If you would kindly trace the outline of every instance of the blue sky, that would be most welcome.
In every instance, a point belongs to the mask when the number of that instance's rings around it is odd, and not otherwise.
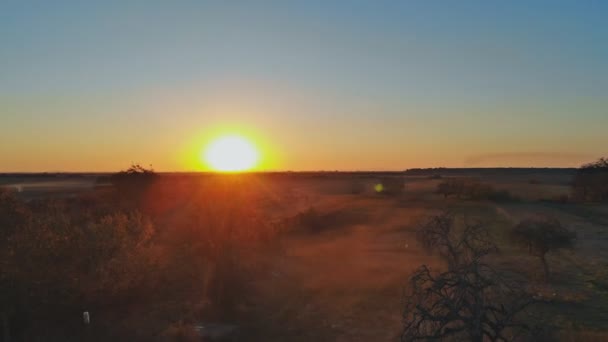
[[[219,132],[234,131],[252,136],[269,159],[265,168],[302,170],[321,169],[398,169],[431,166],[573,166],[606,154],[608,118],[608,3],[601,1],[286,1],[167,1],[41,2],[7,1],[0,3],[0,171],[110,171],[126,167],[131,161],[152,164],[159,170],[198,170],[196,159],[204,143]]]

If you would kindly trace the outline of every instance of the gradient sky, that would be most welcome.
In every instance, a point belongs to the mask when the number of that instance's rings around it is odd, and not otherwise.
[[[397,170],[411,167],[516,166],[574,166],[608,154],[608,1],[363,1],[111,1],[80,1],[0,1],[0,171],[116,171],[137,162],[165,171],[201,169],[197,158],[206,141],[223,132],[241,132],[260,144],[266,159],[263,169],[310,170]]]

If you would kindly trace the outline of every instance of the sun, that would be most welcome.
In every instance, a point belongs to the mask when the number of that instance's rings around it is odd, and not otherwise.
[[[236,172],[249,170],[256,166],[259,158],[259,154],[254,144],[242,137],[237,135],[229,135],[218,138],[210,143],[207,147],[204,154],[204,160],[212,170],[227,172]]]

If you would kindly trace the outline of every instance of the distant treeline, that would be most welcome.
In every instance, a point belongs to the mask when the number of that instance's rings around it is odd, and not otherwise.
[[[291,177],[295,176],[308,177],[356,176],[369,176],[373,177],[386,176],[397,176],[402,175],[419,176],[442,175],[450,176],[465,175],[517,175],[536,174],[575,175],[577,168],[515,168],[505,167],[503,168],[414,168],[403,171],[270,171],[250,172],[245,174],[264,176]],[[45,172],[41,173],[0,173],[0,178],[5,177],[35,178],[48,177],[68,178],[73,177],[104,176],[109,176],[113,173],[56,173]],[[192,177],[213,176],[218,174],[211,172],[158,172],[157,174],[165,176],[182,177],[188,178]]]
[[[577,168],[515,168],[505,167],[503,168],[417,168],[409,169],[404,172],[405,175],[418,176],[430,176],[434,175],[451,176],[477,175],[481,176],[500,175],[525,175],[534,174],[557,175],[575,175]]]

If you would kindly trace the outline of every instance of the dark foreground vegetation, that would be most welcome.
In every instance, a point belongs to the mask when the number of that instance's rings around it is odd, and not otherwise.
[[[497,341],[512,340],[525,335],[531,335],[535,333],[527,317],[521,317],[527,307],[535,303],[535,299],[519,285],[509,282],[494,268],[484,261],[484,257],[498,250],[486,227],[479,223],[462,222],[461,228],[457,226],[456,216],[445,213],[432,218],[416,231],[417,238],[426,249],[438,254],[446,264],[446,271],[434,272],[426,266],[419,268],[412,276],[407,290],[404,317],[405,327],[402,337],[403,341],[426,340],[437,340],[449,338],[464,341]]]
[[[113,186],[88,195],[69,199],[41,199],[26,201],[19,200],[12,191],[0,191],[0,304],[2,321],[3,341],[60,340],[136,340],[186,338],[193,333],[187,329],[180,329],[180,325],[204,321],[219,322],[238,322],[241,307],[246,305],[248,278],[261,265],[259,249],[268,249],[273,228],[248,205],[255,199],[251,188],[239,186],[240,180],[219,178],[195,183],[190,182],[165,184],[150,170],[134,167],[111,177]],[[85,327],[81,317],[85,311],[90,313],[92,323]]]
[[[137,165],[125,171],[101,178],[94,188],[67,196],[26,196],[15,187],[0,189],[0,310],[2,341],[190,341],[230,339],[247,341],[418,340],[479,341],[602,340],[606,326],[597,318],[607,314],[608,260],[605,256],[605,192],[606,160],[601,160],[570,173],[568,182],[525,172],[517,186],[495,177],[454,174],[436,169],[407,178],[399,174],[316,174],[166,176]],[[534,192],[555,187],[565,190],[557,195],[566,200],[543,199]],[[83,312],[89,313],[89,325],[83,322]],[[405,297],[398,293],[405,283]],[[586,256],[587,248],[597,255]]]

